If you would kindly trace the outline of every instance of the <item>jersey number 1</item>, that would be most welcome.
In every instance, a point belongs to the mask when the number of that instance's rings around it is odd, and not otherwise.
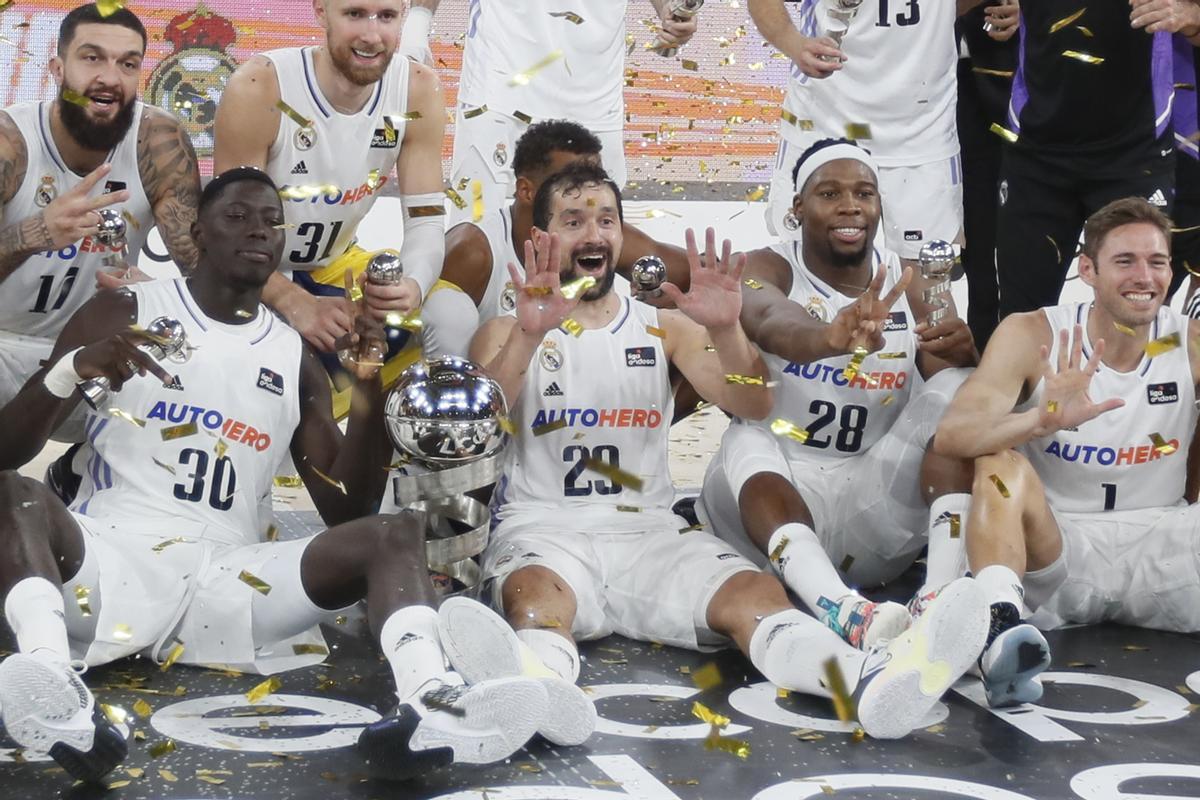
[[[906,0],[906,11],[897,13],[895,17],[896,24],[900,26],[909,26],[918,24],[921,18],[920,5],[920,0]],[[877,27],[891,27],[891,22],[889,7],[889,0],[879,0],[879,14]],[[948,2],[948,0],[939,0],[943,2]]]

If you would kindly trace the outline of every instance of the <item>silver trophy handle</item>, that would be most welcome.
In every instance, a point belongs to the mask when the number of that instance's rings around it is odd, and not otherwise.
[[[826,22],[824,28],[823,35],[832,39],[840,49],[851,21],[857,14],[864,0],[828,0],[829,4],[826,14]],[[828,60],[833,60],[829,57],[824,57]]]
[[[164,316],[152,320],[146,328],[146,333],[152,340],[138,345],[138,349],[148,354],[157,361],[169,359],[179,362],[186,361],[190,353],[184,328],[177,320]],[[98,410],[107,403],[107,399],[112,389],[111,383],[108,378],[103,376],[82,381],[77,384],[77,390],[91,409]]]
[[[679,21],[686,21],[695,17],[699,12],[705,0],[673,0],[669,8],[670,18]],[[662,57],[673,57],[679,52],[679,47],[675,46],[653,48]]]
[[[951,302],[951,274],[957,262],[957,255],[952,244],[942,240],[931,240],[923,245],[919,253],[918,262],[923,278],[936,282],[923,291],[923,301],[933,308],[926,321],[931,325],[939,322],[948,315]]]

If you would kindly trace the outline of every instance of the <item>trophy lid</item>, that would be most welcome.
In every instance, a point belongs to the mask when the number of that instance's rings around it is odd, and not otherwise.
[[[656,255],[647,255],[636,260],[631,267],[631,282],[635,291],[640,292],[651,292],[659,289],[666,279],[667,273],[665,262]]]
[[[104,208],[98,210],[101,219],[98,224],[96,238],[105,245],[112,246],[123,246],[126,238],[127,224],[120,212],[112,208]]]

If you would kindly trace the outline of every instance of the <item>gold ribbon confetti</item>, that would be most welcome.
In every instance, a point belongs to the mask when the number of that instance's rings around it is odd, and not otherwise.
[[[1177,447],[1163,438],[1161,434],[1156,432],[1148,435],[1154,445],[1154,449],[1163,455],[1169,455],[1177,451]]]
[[[187,541],[184,537],[174,537],[174,538],[162,541],[152,547],[151,550],[156,553],[160,553],[165,549],[173,544],[184,543]]]
[[[666,332],[664,329],[654,326],[646,325],[646,332],[651,335],[661,339],[666,339]]]
[[[1120,333],[1131,336],[1136,335],[1136,331],[1131,327],[1116,321],[1114,321],[1114,328]]]
[[[815,129],[815,125],[812,119],[801,119],[791,112],[785,109],[781,109],[780,115],[784,121],[804,131],[811,131]]]
[[[722,728],[726,727],[730,724],[731,720],[723,715],[717,713],[698,701],[694,701],[692,708],[692,715],[705,723],[713,726],[717,728]]]
[[[872,134],[870,125],[866,123],[860,123],[850,122],[845,125],[845,133],[848,138],[855,140],[867,140],[872,139]]]
[[[177,642],[171,650],[165,660],[160,666],[160,671],[164,672],[171,668],[179,659],[183,654],[185,650],[185,645],[181,642]]]
[[[1175,332],[1151,341],[1146,344],[1144,350],[1147,355],[1152,358],[1162,355],[1176,348],[1181,346],[1181,339],[1179,333]]]
[[[275,105],[277,109],[287,116],[294,122],[302,128],[311,128],[313,124],[311,120],[305,117],[283,100],[281,98]]]
[[[264,581],[246,570],[242,570],[238,575],[238,579],[263,595],[268,595],[272,587]]]
[[[550,16],[564,19],[576,25],[581,25],[584,21],[584,19],[576,13],[571,11],[567,11],[563,12],[548,12]]]
[[[106,17],[110,16],[123,8],[124,4],[123,0],[96,0],[95,5],[101,17]]]
[[[169,783],[173,783],[178,781],[178,777],[172,772],[166,769],[160,768],[158,771],[160,777],[165,781]]]
[[[195,422],[192,422],[163,428],[160,431],[162,441],[169,441],[194,435],[198,432],[198,427]]]
[[[172,752],[176,751],[176,745],[173,739],[168,739],[156,743],[149,748],[150,757],[155,759]]]
[[[63,87],[61,94],[62,99],[69,102],[85,108],[89,106],[91,100],[84,95],[69,88]]]
[[[223,438],[218,437],[217,441],[214,447],[214,452],[219,459],[224,456],[228,450],[228,446]]]
[[[338,489],[341,494],[346,495],[348,494],[347,490],[343,482],[335,479],[325,474],[314,466],[309,465],[310,469],[322,480],[337,489]]]
[[[765,386],[766,382],[763,377],[753,376],[749,376],[729,373],[724,375],[725,383],[733,385]]]
[[[465,210],[466,206],[466,202],[459,193],[452,186],[446,186],[443,193],[450,199],[457,209],[461,210]]]
[[[1053,414],[1057,412],[1059,408],[1059,403],[1054,400],[1049,400],[1046,405],[1046,409],[1048,413]]]
[[[709,662],[691,674],[694,685],[702,691],[707,691],[723,684],[723,677],[716,662]]]
[[[294,655],[315,655],[326,656],[330,653],[325,646],[313,643],[304,643],[302,644],[294,644],[292,648]]]
[[[556,49],[538,61],[538,62],[524,70],[513,75],[509,82],[509,86],[526,86],[536,74],[546,67],[563,57],[563,50]]]
[[[644,486],[643,478],[623,470],[599,458],[589,458],[584,461],[585,468],[598,473],[609,479],[613,484],[624,487],[628,487],[634,491],[641,492]]]
[[[92,611],[89,604],[90,588],[85,586],[80,585],[75,587],[75,597],[82,616],[87,617],[92,615]]]
[[[760,290],[764,287],[762,283],[752,278],[747,278],[743,280],[743,284],[749,288],[755,290]]]
[[[841,722],[848,722],[856,719],[856,711],[854,702],[848,690],[844,675],[837,657],[832,657],[823,663],[826,687],[831,693],[836,715]]]
[[[773,421],[770,427],[771,431],[777,435],[781,436],[785,436],[801,443],[805,443],[809,437],[809,431],[801,428],[786,420],[781,418]]]
[[[560,290],[563,297],[569,300],[572,300],[595,286],[597,281],[593,276],[584,276],[561,286]]]
[[[993,473],[989,475],[989,478],[1000,493],[1003,498],[1010,499],[1011,495],[1008,489],[1002,480],[998,475]]]
[[[572,318],[565,318],[559,327],[565,332],[568,333],[577,338],[581,335],[584,330],[582,324]]]
[[[1055,22],[1050,26],[1049,33],[1054,34],[1078,20],[1087,12],[1085,7],[1072,14]]]
[[[340,191],[336,185],[332,184],[313,184],[315,185],[289,186],[279,191],[280,198],[290,200],[305,200],[320,196],[336,197]]]
[[[463,112],[464,119],[472,119],[481,115],[487,112],[488,108],[486,104],[479,107],[470,109]]]
[[[479,180],[472,180],[471,184],[472,202],[472,216],[473,222],[478,222],[482,219],[484,212],[484,206],[482,190],[482,182]]]
[[[109,409],[110,415],[123,420],[138,427],[145,428],[146,422],[132,415],[120,408],[113,407]]]
[[[303,487],[303,481],[299,475],[280,475],[273,479],[274,486],[278,488],[286,488],[295,489]]]
[[[867,348],[859,346],[855,348],[852,357],[843,371],[843,378],[848,382],[852,382],[857,375],[868,353]]]
[[[281,680],[276,676],[271,676],[244,694],[249,703],[255,704],[261,701],[269,695],[277,691],[281,686]]]
[[[772,550],[768,557],[770,562],[774,564],[779,564],[783,554],[790,542],[789,538],[786,535],[781,537],[779,542],[776,547]]]
[[[374,192],[378,190],[386,180],[379,169],[372,169],[368,174],[366,182],[369,191]],[[416,216],[412,214],[410,209],[410,216]]]
[[[561,417],[560,418],[533,428],[532,432],[534,436],[540,436],[568,427],[565,418]]]
[[[118,706],[101,703],[99,705],[101,710],[109,721],[115,725],[121,725],[125,723],[128,715],[124,708]]]
[[[952,513],[949,518],[950,534],[950,539],[958,539],[961,535],[961,516],[956,513]]]
[[[1092,55],[1084,52],[1073,50],[1066,50],[1062,52],[1063,56],[1077,60],[1090,65],[1098,65],[1104,63],[1105,58]]]
[[[153,711],[152,707],[143,699],[140,698],[133,703],[133,710],[139,717],[146,718],[150,717],[152,715]]]
[[[1018,141],[1019,135],[1012,131],[997,123],[992,123],[989,128],[991,132],[996,134],[1010,143],[1014,143]]]
[[[699,67],[698,62],[688,59],[681,59],[680,63],[682,68],[689,71],[698,71]]]
[[[532,124],[533,120],[532,116],[519,110],[513,110],[512,116],[527,125]]]
[[[756,188],[747,191],[745,195],[745,202],[755,202],[761,199],[766,193],[765,187],[759,184]]]

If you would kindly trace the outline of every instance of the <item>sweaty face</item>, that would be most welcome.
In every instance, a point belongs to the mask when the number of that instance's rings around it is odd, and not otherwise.
[[[401,0],[325,0],[323,7],[318,6],[318,15],[326,31],[328,51],[337,70],[356,85],[365,86],[379,81],[385,73],[398,46],[402,14]]]
[[[59,110],[65,128],[80,146],[92,150],[104,151],[113,149],[131,128],[143,57],[142,37],[134,31],[118,25],[86,23],[78,27],[62,58],[56,57],[51,63],[52,71],[61,84]],[[86,107],[65,97],[87,97]]]
[[[594,277],[598,283],[582,296],[584,301],[598,300],[606,295],[613,286],[616,263],[622,244],[621,224],[615,195],[608,186],[601,184],[591,184],[554,195],[548,232],[558,234],[561,248],[560,279],[564,283],[586,276]]]
[[[793,213],[801,219],[805,245],[824,255],[834,267],[850,267],[860,265],[868,256],[881,218],[881,205],[876,176],[866,164],[853,159],[839,159],[824,165],[811,176],[794,206]]]
[[[227,185],[214,201],[204,209],[197,222],[198,237],[202,263],[208,268],[220,270],[228,282],[240,288],[261,287],[276,269],[281,259],[285,238],[283,227],[284,219],[282,206],[278,193],[265,183],[255,180],[243,180]]]
[[[1169,247],[1166,238],[1158,228],[1148,223],[1134,223],[1117,227],[1106,236],[1094,262],[1081,263],[1081,275],[1094,289],[1097,303],[1117,322],[1130,327],[1152,322],[1165,300],[1171,277]]]

